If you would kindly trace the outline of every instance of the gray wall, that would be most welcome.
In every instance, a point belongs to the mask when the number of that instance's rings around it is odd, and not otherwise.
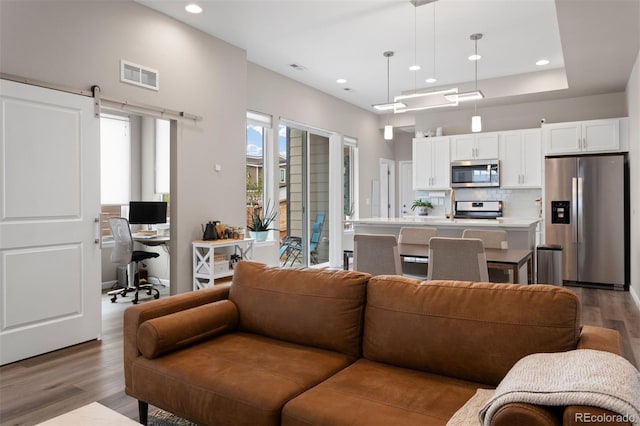
[[[231,225],[244,216],[245,181],[244,166],[245,159],[246,69],[246,52],[131,1],[46,1],[4,2],[0,2],[0,71],[30,78],[87,90],[94,84],[100,85],[104,96],[125,99],[130,102],[154,105],[204,116],[201,122],[181,121],[176,131],[178,143],[172,147],[172,203],[171,292],[176,293],[191,289],[191,241],[201,237],[200,223],[215,218]],[[121,58],[160,70],[160,88],[158,92],[119,82],[119,65]],[[214,163],[222,164],[222,172],[214,172]]]

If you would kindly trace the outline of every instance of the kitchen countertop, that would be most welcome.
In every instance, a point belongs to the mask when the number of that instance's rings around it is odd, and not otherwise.
[[[379,225],[384,226],[403,225],[414,226],[419,225],[443,227],[485,227],[508,228],[527,228],[536,226],[541,220],[540,218],[510,218],[506,217],[494,219],[448,219],[443,216],[408,216],[401,218],[365,218],[350,221],[356,225]]]

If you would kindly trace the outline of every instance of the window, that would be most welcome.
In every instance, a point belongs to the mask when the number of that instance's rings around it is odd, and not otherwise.
[[[170,194],[170,120],[156,119],[155,146],[155,192],[158,194]]]
[[[265,205],[265,185],[267,181],[267,174],[272,173],[265,165],[268,135],[271,128],[271,117],[260,113],[249,111],[247,114],[246,137],[246,194],[247,216],[247,223],[250,223],[250,216],[254,209],[261,208]]]
[[[356,140],[348,137],[344,137],[343,142],[343,211],[346,218],[352,219],[356,216],[357,196],[356,191],[355,193],[357,174],[356,170],[357,162],[357,153]]]
[[[100,121],[101,169],[101,205],[122,205],[128,203],[130,199],[131,142],[130,137],[130,125],[129,118],[102,114]]]

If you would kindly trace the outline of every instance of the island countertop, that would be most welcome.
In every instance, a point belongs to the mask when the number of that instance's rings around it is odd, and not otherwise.
[[[538,218],[508,218],[508,217],[493,219],[448,219],[442,216],[408,216],[401,218],[367,218],[354,220],[350,221],[355,225],[404,226],[430,226],[439,227],[464,228],[468,227],[509,228],[527,228],[534,227],[542,220]]]
[[[349,238],[342,243],[346,247],[353,246],[351,241],[353,233],[391,234],[398,236],[401,227],[416,227],[420,226],[437,228],[437,235],[443,237],[460,238],[465,228],[492,230],[502,230],[507,231],[508,248],[533,250],[537,243],[536,228],[541,219],[537,218],[512,218],[506,217],[495,219],[448,219],[443,216],[407,216],[402,218],[366,218],[349,221],[353,224],[353,231],[345,232],[345,237]]]

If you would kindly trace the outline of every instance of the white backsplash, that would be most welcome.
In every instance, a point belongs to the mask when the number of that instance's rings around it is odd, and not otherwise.
[[[539,206],[536,201],[541,195],[541,189],[513,189],[491,188],[461,188],[455,190],[455,200],[460,201],[503,201],[503,216],[513,218],[534,218],[539,217]],[[416,198],[429,199],[435,207],[428,214],[435,216],[444,216],[446,212],[450,211],[449,198],[449,191],[446,192],[446,197],[429,197],[429,191],[416,191]]]

